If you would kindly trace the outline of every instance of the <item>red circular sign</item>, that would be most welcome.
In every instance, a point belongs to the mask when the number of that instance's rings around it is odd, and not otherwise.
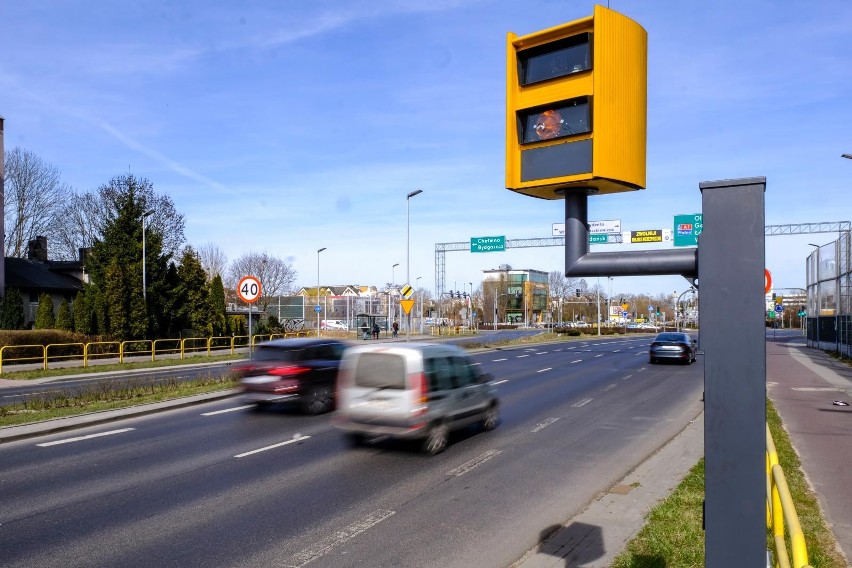
[[[769,293],[772,287],[772,280],[770,271],[767,269],[765,269],[765,294]]]
[[[260,280],[254,276],[245,276],[240,281],[236,290],[238,297],[243,301],[247,303],[253,303],[257,301],[261,295],[262,289]]]

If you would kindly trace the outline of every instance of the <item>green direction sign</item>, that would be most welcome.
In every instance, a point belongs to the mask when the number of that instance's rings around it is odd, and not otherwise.
[[[776,318],[776,314],[775,311],[771,310],[768,310],[767,313],[767,317],[770,319],[774,319]]]
[[[674,246],[697,246],[697,240],[698,236],[703,230],[703,214],[691,214],[687,215],[674,215],[674,234]]]
[[[611,233],[589,233],[589,244],[622,244],[622,234],[620,233],[615,234]]]
[[[470,252],[498,252],[505,251],[505,236],[490,236],[488,237],[475,237],[470,239]]]

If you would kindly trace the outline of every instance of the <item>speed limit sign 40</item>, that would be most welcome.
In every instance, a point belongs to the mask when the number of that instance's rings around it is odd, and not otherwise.
[[[236,291],[239,298],[243,301],[250,304],[256,302],[261,295],[262,289],[260,280],[254,276],[244,276],[239,282]]]

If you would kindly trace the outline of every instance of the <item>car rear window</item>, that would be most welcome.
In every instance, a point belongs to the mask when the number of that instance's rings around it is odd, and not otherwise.
[[[666,341],[675,342],[684,340],[683,334],[671,333],[663,334],[658,335],[655,341]]]
[[[255,349],[252,359],[258,361],[273,361],[296,362],[300,361],[304,359],[304,349],[288,349],[277,347],[259,347]]]
[[[406,378],[405,371],[405,361],[402,356],[384,353],[363,353],[358,357],[355,370],[354,382],[356,386],[366,388],[389,389],[405,389]]]

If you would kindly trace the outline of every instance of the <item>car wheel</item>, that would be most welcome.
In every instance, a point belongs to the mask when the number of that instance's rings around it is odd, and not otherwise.
[[[333,406],[333,402],[330,391],[325,388],[318,388],[310,391],[304,403],[304,408],[306,413],[314,415],[324,413],[330,411]]]
[[[448,446],[449,431],[448,427],[443,423],[439,423],[432,426],[423,444],[423,450],[430,455],[435,455],[443,451]]]
[[[652,357],[649,360],[649,364],[654,364],[656,363],[656,359]]]
[[[499,410],[496,404],[495,404],[488,407],[484,412],[482,421],[481,426],[484,431],[488,431],[492,430],[496,428],[499,422]]]

